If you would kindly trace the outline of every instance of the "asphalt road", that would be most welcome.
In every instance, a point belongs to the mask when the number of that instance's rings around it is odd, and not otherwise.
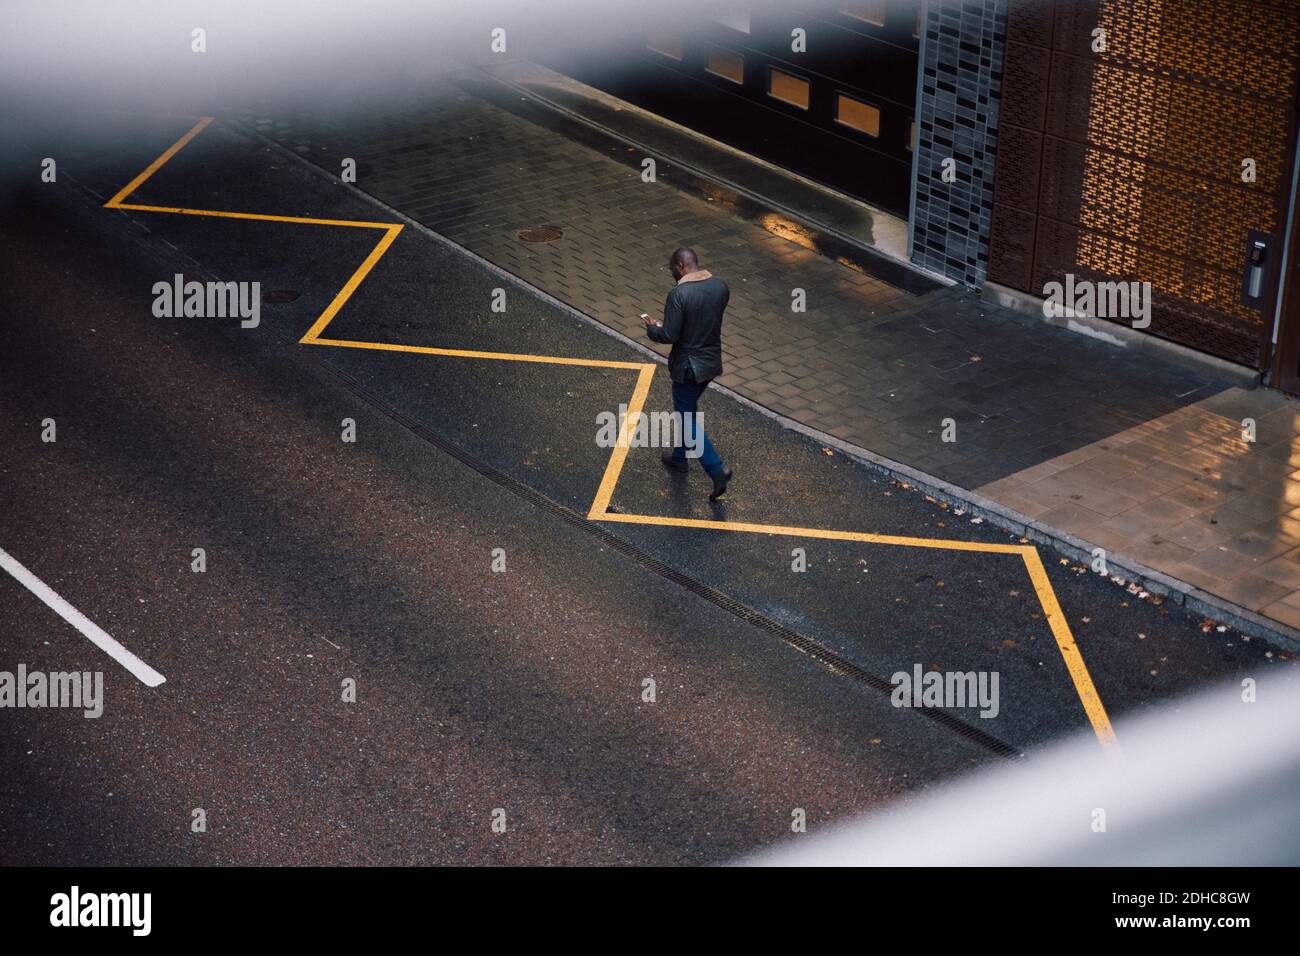
[[[60,710],[0,710],[0,863],[717,863],[791,836],[792,811],[805,810],[810,830],[1073,733],[1093,730],[1020,557],[694,528],[584,521],[611,452],[595,443],[596,415],[630,400],[636,371],[296,344],[375,245],[377,232],[343,227],[107,210],[101,205],[190,127],[186,119],[116,119],[116,139],[33,143],[37,155],[60,155],[60,180],[11,192],[0,230],[0,547],[166,678],[156,689],[138,682],[9,576],[0,574],[0,670],[103,670],[106,706],[99,720]],[[704,421],[738,476],[726,501],[710,506],[704,476],[669,477],[652,449],[632,449],[610,500],[615,512],[1012,544],[1018,539],[941,507],[711,391]],[[646,357],[409,225],[327,328],[330,338],[626,362]],[[1234,694],[1240,676],[1295,681],[1293,660],[1044,554],[1049,577],[1111,720],[1209,684]],[[130,197],[139,204],[387,222],[392,214],[261,141],[217,123],[195,138]],[[264,304],[255,330],[229,318],[155,318],[152,286],[175,275],[257,282],[293,301]],[[895,708],[879,683],[913,668],[999,673],[999,716]],[[670,408],[664,369],[653,377],[647,409]],[[192,549],[205,548],[207,571],[191,571]],[[806,549],[807,572],[791,571],[795,547]],[[57,421],[57,442],[40,440],[46,418]],[[356,442],[341,441],[343,419],[355,420]],[[492,312],[494,289],[505,289],[506,312]],[[205,811],[207,832],[190,829],[196,808]],[[346,679],[356,680],[356,703],[341,699]],[[493,549],[504,549],[506,570],[492,571]]]

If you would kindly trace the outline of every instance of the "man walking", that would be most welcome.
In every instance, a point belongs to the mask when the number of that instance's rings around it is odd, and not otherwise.
[[[665,301],[663,323],[656,323],[648,316],[644,316],[648,337],[656,342],[672,345],[669,362],[674,409],[681,418],[686,447],[701,448],[700,462],[714,484],[709,500],[715,500],[725,494],[733,472],[726,468],[699,421],[698,404],[710,381],[722,373],[721,330],[723,315],[729,300],[729,289],[725,282],[700,268],[696,255],[690,248],[679,248],[673,252],[668,266],[676,283]],[[680,444],[663,457],[664,464],[674,471],[686,473],[689,468],[685,448]]]

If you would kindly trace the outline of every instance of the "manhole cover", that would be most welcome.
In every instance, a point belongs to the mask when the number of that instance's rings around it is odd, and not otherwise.
[[[516,234],[521,241],[533,243],[538,243],[555,241],[563,237],[563,231],[557,227],[549,226],[540,226],[521,230]]]
[[[262,298],[263,304],[282,304],[292,302],[299,298],[300,293],[293,290],[276,290],[265,293]]]

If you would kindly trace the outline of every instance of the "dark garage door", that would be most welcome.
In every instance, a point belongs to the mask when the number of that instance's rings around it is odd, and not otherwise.
[[[739,15],[709,19],[703,16],[684,29],[649,29],[627,40],[620,49],[555,58],[548,64],[582,81],[761,158],[901,216],[907,215],[912,159],[913,120],[918,56],[918,3],[907,0],[816,5],[815,12],[798,12],[798,5],[786,3],[755,7]],[[806,33],[806,53],[791,52],[792,34],[798,28]]]

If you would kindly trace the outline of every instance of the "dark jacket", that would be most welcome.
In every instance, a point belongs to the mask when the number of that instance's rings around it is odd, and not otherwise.
[[[669,293],[665,303],[663,324],[648,327],[647,334],[653,341],[673,345],[669,357],[669,369],[672,380],[679,383],[687,381],[687,369],[692,370],[695,382],[704,383],[722,374],[721,326],[729,298],[729,288],[724,282],[703,270],[684,277]]]

